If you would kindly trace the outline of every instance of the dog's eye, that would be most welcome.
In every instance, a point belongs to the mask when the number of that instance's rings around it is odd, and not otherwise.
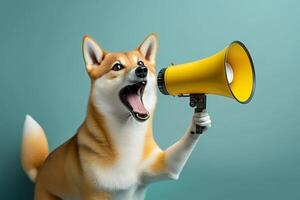
[[[144,66],[144,65],[143,61],[140,60],[136,63],[140,66]]]
[[[115,63],[112,68],[113,71],[118,71],[124,69],[124,66],[120,63]]]

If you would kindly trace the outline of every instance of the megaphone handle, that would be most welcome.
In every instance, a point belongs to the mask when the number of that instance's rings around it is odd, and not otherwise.
[[[195,113],[199,113],[203,111],[205,108],[206,110],[206,95],[204,94],[191,94],[190,97],[190,106],[195,107],[196,105],[195,112]],[[196,126],[196,134],[202,134],[204,127],[197,125]]]

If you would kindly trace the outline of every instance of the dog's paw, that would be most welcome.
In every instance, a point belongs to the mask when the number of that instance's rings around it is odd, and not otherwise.
[[[207,111],[206,110],[202,110],[204,111],[198,113],[194,113],[193,118],[193,124],[192,129],[195,133],[196,129],[196,125],[198,125],[202,127],[203,127],[203,132],[207,130],[210,126],[211,128],[211,120],[209,115]]]

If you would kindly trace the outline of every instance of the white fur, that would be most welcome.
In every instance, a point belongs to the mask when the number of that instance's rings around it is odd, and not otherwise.
[[[152,64],[155,63],[157,52],[157,38],[153,35],[149,35],[141,45],[140,47],[140,51],[145,58],[149,60]]]
[[[114,199],[120,200],[143,199],[144,195],[145,189],[137,189],[150,182],[166,178],[177,179],[182,169],[198,140],[199,135],[189,133],[194,130],[196,124],[207,127],[209,127],[211,122],[206,110],[201,113],[194,114],[192,124],[185,135],[175,144],[166,150],[166,159],[168,170],[162,174],[150,173],[149,166],[154,163],[156,157],[162,150],[156,149],[148,159],[140,164],[142,154],[145,135],[147,128],[147,122],[139,122],[134,119],[128,110],[119,99],[119,91],[124,87],[136,81],[140,81],[132,69],[127,76],[120,76],[112,80],[108,79],[104,76],[96,80],[94,85],[92,97],[97,109],[101,111],[108,123],[108,128],[112,139],[120,158],[115,165],[107,169],[102,169],[97,166],[88,164],[84,166],[90,174],[88,175],[94,179],[99,189],[103,189],[112,192]],[[156,78],[154,74],[148,72],[147,79],[147,84],[144,91],[143,100],[145,108],[153,115],[156,102]]]
[[[196,126],[197,125],[205,127],[204,131],[209,127],[211,126],[211,121],[209,116],[206,110],[204,110],[200,113],[196,113],[194,114],[192,123],[190,127],[180,140],[166,150],[167,166],[168,164],[169,170],[168,168],[169,171],[167,175],[168,177],[174,179],[178,179],[181,172],[186,162],[194,148],[197,143],[199,136],[199,134],[195,134]],[[194,134],[191,133],[194,132]]]
[[[32,169],[28,171],[27,174],[29,178],[32,182],[35,182],[35,180],[37,176],[38,170],[36,169]]]
[[[42,138],[42,137],[46,138],[45,134],[42,128],[30,115],[26,115],[23,128],[22,150],[21,156],[22,154],[22,160],[24,159],[23,156],[28,156],[25,150],[29,147],[25,147],[32,144],[29,142],[33,140],[32,139],[38,138]],[[25,171],[30,179],[30,180],[34,182],[36,178],[38,171],[38,169],[36,168],[33,168],[29,169],[25,169]],[[29,148],[36,148],[31,146],[30,146]],[[31,155],[29,156],[33,156],[35,155]],[[37,153],[39,152],[34,152]]]
[[[91,166],[91,177],[95,177],[95,179],[99,188],[104,188],[105,190],[112,191],[116,189],[123,190],[131,188],[139,183],[138,171],[137,167],[142,155],[144,136],[143,132],[146,130],[147,123],[143,123],[137,124],[137,122],[134,122],[135,119],[130,120],[125,126],[120,125],[120,123],[112,118],[109,118],[110,122],[109,130],[112,135],[112,140],[115,146],[118,153],[119,158],[116,164],[111,167],[107,169],[102,169],[97,166]]]
[[[118,162],[109,168],[104,168],[88,163],[83,163],[83,167],[90,177],[101,191],[108,191],[112,193],[112,199],[117,200],[140,200],[144,199],[146,185],[151,182],[168,178],[177,179],[189,156],[193,150],[199,138],[199,134],[191,134],[191,131],[195,131],[196,124],[205,127],[204,131],[210,126],[211,122],[209,116],[205,110],[203,112],[194,114],[190,127],[181,139],[165,151],[167,168],[165,171],[155,173],[150,170],[150,166],[155,162],[157,157],[162,151],[157,147],[148,158],[142,162],[142,158],[146,131],[148,126],[147,122],[138,122],[131,114],[128,109],[124,106],[119,97],[119,93],[122,88],[133,83],[144,80],[137,77],[135,73],[136,68],[132,68],[130,72],[126,75],[122,71],[116,72],[121,74],[113,79],[109,79],[105,75],[97,79],[93,85],[91,98],[96,107],[103,115],[107,125],[110,136],[118,154]],[[143,102],[145,107],[152,116],[154,111],[156,102],[156,76],[149,72],[146,78],[147,82],[143,95]],[[157,48],[157,40],[154,35],[150,35],[141,45],[139,49],[143,56],[152,63],[155,63]],[[102,56],[100,47],[91,40],[87,40],[87,42],[84,46],[84,54],[96,53],[101,57],[96,57],[101,63]],[[91,63],[92,59],[85,55],[87,65]]]
[[[166,163],[166,170],[158,172],[152,172],[151,167],[156,161],[158,155],[163,152],[158,146],[146,160],[142,161],[146,131],[148,127],[147,121],[143,122],[137,121],[123,104],[118,96],[121,88],[142,80],[135,75],[135,67],[126,75],[121,75],[113,79],[108,79],[106,74],[95,80],[92,90],[91,99],[96,107],[103,115],[113,144],[116,149],[118,156],[117,162],[112,166],[108,168],[103,168],[90,162],[82,162],[81,164],[86,176],[92,180],[96,187],[102,192],[111,192],[113,200],[143,200],[145,195],[146,186],[151,182],[163,179],[178,179],[181,171],[194,148],[199,138],[199,134],[191,134],[191,131],[195,131],[197,124],[205,127],[204,131],[211,126],[211,121],[208,113],[204,110],[203,112],[194,114],[190,127],[181,139],[165,151]],[[98,67],[103,58],[103,52],[96,42],[89,37],[85,37],[83,43],[83,52],[87,70]],[[143,95],[143,102],[146,109],[153,115],[156,102],[156,79],[155,75],[149,72],[146,79],[147,83]],[[157,40],[154,35],[150,35],[142,44],[139,48],[143,56],[154,64],[157,51]],[[24,128],[24,137],[31,136],[35,134],[44,133],[41,127],[29,114],[26,118]],[[80,194],[73,194],[65,199],[76,200],[80,199]],[[36,176],[36,171],[30,169],[29,176]],[[94,127],[88,127],[91,131]],[[115,73],[123,73],[121,71]]]
[[[120,100],[119,95],[120,90],[124,87],[140,80],[133,72],[132,69],[128,76],[124,77],[125,76],[119,76],[112,80],[108,79],[104,76],[97,79],[94,84],[94,93],[92,97],[95,105],[105,114],[107,118],[113,117],[119,119],[119,121],[123,123],[125,121],[133,118],[127,108],[123,104]],[[154,110],[156,102],[156,78],[154,74],[148,72],[147,79],[147,84],[144,90],[143,98],[143,102],[146,109],[152,114]],[[138,124],[139,122],[134,121]]]
[[[97,109],[103,114],[107,122],[111,138],[118,153],[119,159],[115,165],[108,169],[102,169],[97,166],[86,164],[83,167],[90,173],[89,176],[94,179],[99,188],[109,191],[119,190],[115,194],[115,199],[127,199],[125,196],[133,197],[136,193],[137,187],[141,184],[139,163],[140,163],[144,146],[145,134],[148,126],[147,122],[139,122],[131,116],[131,114],[121,101],[119,97],[119,91],[124,87],[140,80],[135,75],[132,70],[127,77],[121,76],[118,77],[113,80],[109,80],[104,76],[97,79],[94,84],[93,93],[92,97]],[[156,102],[156,78],[154,74],[148,72],[147,79],[147,84],[144,90],[143,97],[143,101],[145,108],[149,111],[152,116]],[[142,196],[139,192],[139,196]]]
[[[23,137],[28,137],[25,135],[29,134],[34,135],[40,134],[40,131],[44,132],[43,131],[43,130],[41,126],[29,115],[26,115],[23,129]]]
[[[83,54],[86,65],[86,67],[88,71],[100,64],[102,60],[103,56],[103,52],[97,43],[92,39],[88,37],[85,37],[83,43]],[[96,58],[97,61],[95,62],[93,58]]]

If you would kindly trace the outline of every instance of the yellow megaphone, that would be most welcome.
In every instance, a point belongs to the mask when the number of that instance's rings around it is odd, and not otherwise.
[[[205,94],[214,94],[229,97],[235,99],[241,103],[248,103],[252,98],[255,87],[255,72],[253,63],[250,55],[247,49],[243,43],[239,41],[234,41],[227,46],[226,48],[215,54],[207,58],[188,63],[169,66],[160,70],[157,80],[159,89],[164,95],[181,96],[190,96],[190,106],[194,107],[196,106],[195,112],[199,112],[206,107],[206,98]],[[196,133],[202,134],[202,127],[197,127]]]

